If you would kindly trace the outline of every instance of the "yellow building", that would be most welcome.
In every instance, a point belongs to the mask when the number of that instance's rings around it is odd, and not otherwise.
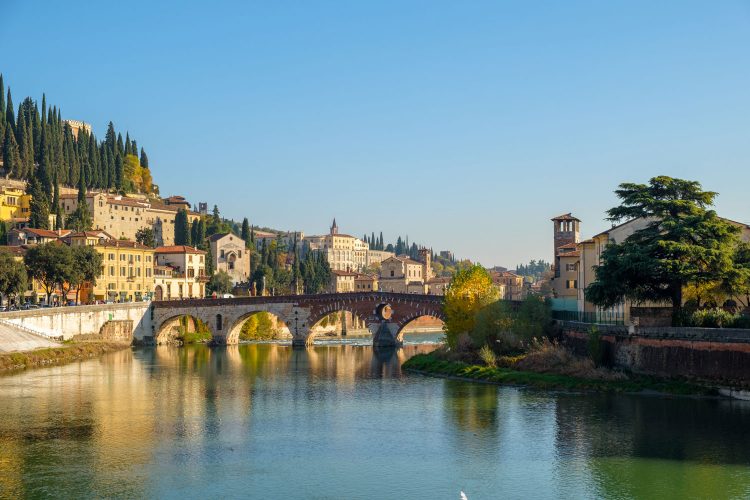
[[[152,299],[154,284],[153,270],[154,266],[154,249],[129,240],[102,240],[92,246],[103,256],[101,273],[92,291],[89,287],[85,296],[80,299],[84,302],[101,301],[128,302]]]
[[[14,219],[28,218],[30,213],[30,204],[31,196],[26,194],[23,190],[10,187],[0,187],[0,220],[7,221]]]
[[[346,293],[355,291],[355,278],[357,274],[353,272],[336,270],[331,270],[331,280],[328,288],[329,293]]]

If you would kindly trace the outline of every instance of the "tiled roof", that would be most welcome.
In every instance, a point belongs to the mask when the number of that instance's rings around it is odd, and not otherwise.
[[[571,248],[574,249],[577,247],[577,243],[567,243],[569,244],[562,245],[557,248],[560,249],[567,249]]]
[[[357,273],[346,271],[336,270],[332,270],[331,273],[337,276],[357,276]]]
[[[564,257],[562,258],[569,257],[580,257],[580,251],[573,251],[569,252],[559,252],[556,257]]]
[[[181,253],[190,254],[206,254],[206,252],[190,246],[184,245],[174,245],[172,246],[165,246],[159,247],[155,249],[155,253],[160,254],[183,254]]]
[[[49,238],[58,238],[69,235],[72,232],[69,230],[63,230],[53,231],[44,229],[28,228],[23,229],[17,231],[23,232],[30,233],[38,237]]]
[[[109,247],[134,248],[132,249],[146,249],[151,250],[151,248],[136,242],[128,240],[105,240],[100,243],[100,246]]]
[[[563,214],[558,216],[551,219],[553,221],[570,221],[568,220],[576,221],[580,222],[580,219],[577,218],[572,215],[572,213],[566,213],[568,214]]]

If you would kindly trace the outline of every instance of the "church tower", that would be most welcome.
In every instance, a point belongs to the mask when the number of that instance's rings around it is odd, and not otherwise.
[[[336,221],[336,220],[334,217],[332,225],[330,229],[330,234],[333,235],[337,235],[338,233],[338,227]]]
[[[570,212],[551,219],[554,224],[554,242],[553,263],[559,252],[559,247],[573,243],[579,243],[580,239],[580,220],[572,215]]]
[[[431,252],[429,249],[422,247],[419,251],[420,260],[423,265],[423,278],[425,283],[432,278],[431,257]]]

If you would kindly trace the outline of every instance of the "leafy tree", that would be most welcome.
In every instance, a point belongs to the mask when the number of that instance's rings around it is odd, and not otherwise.
[[[102,274],[103,255],[91,246],[85,245],[71,247],[73,262],[73,267],[71,275],[75,278],[70,281],[70,285],[76,287],[76,302],[79,302],[80,293],[81,289],[87,284],[93,289],[96,285],[96,280]]]
[[[211,293],[216,292],[214,293],[220,294],[231,293],[233,289],[233,283],[231,278],[229,274],[224,271],[219,271],[211,276],[207,284],[207,290]]]
[[[0,295],[10,299],[24,293],[26,289],[27,277],[26,269],[23,262],[18,261],[10,254],[6,252],[0,252]]]
[[[179,209],[175,217],[175,230],[174,228],[175,235],[174,237],[175,245],[190,245],[190,230],[188,220],[188,215],[186,209]]]
[[[157,247],[155,235],[153,228],[149,227],[143,227],[138,229],[135,236],[136,241],[141,244],[148,247],[153,248]]]
[[[444,298],[444,311],[446,316],[444,329],[449,347],[455,350],[459,345],[459,337],[470,333],[474,329],[476,314],[485,307],[498,299],[499,293],[493,284],[492,279],[486,269],[479,265],[473,265],[457,272],[453,277]]]
[[[734,270],[733,256],[738,243],[739,228],[720,218],[710,209],[717,193],[703,190],[698,182],[661,176],[652,178],[648,185],[642,184],[624,183],[615,191],[622,204],[608,211],[608,219],[614,223],[641,218],[648,222],[644,228],[636,231],[622,242],[611,242],[602,252],[601,263],[596,270],[596,280],[587,287],[586,295],[591,302],[601,307],[610,308],[626,299],[638,303],[649,301],[672,304],[673,324],[680,324],[682,316],[683,295],[684,287],[725,280]]]
[[[45,292],[48,305],[51,296],[60,284],[65,282],[70,278],[73,266],[73,259],[70,247],[54,242],[34,246],[29,249],[24,257],[24,261],[30,277],[34,279],[41,285]]]

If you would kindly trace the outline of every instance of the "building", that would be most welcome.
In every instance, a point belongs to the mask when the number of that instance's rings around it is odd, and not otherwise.
[[[191,204],[183,197],[174,195],[167,198],[163,199],[164,204],[168,206],[174,207],[179,210],[180,209],[184,209],[190,212],[191,208]]]
[[[148,300],[153,297],[154,279],[153,275],[154,259],[154,249],[133,241],[113,239],[109,240],[103,239],[93,247],[103,256],[102,271],[100,276],[93,287],[85,287],[79,301],[84,302],[102,301],[125,302]]]
[[[361,272],[367,267],[371,267],[394,255],[392,252],[370,250],[369,245],[362,240],[347,234],[340,233],[335,217],[327,235],[309,236],[304,239],[309,249],[323,254],[331,269],[355,272]]]
[[[378,291],[379,287],[378,278],[376,275],[366,274],[357,274],[354,279],[354,291],[361,292],[367,292]]]
[[[73,136],[77,139],[80,130],[84,130],[86,133],[91,134],[92,129],[90,124],[77,120],[64,120],[64,123],[70,126]]]
[[[14,219],[27,219],[30,214],[30,204],[31,196],[26,194],[23,190],[12,187],[0,187],[0,221],[10,221]]]
[[[553,277],[551,281],[554,308],[558,310],[568,310],[573,311],[577,310],[578,288],[578,262],[580,254],[578,247],[580,239],[580,220],[571,214],[567,213],[551,219],[553,223]]]
[[[427,283],[427,293],[431,295],[444,295],[448,289],[450,284],[451,278],[445,277],[436,277],[431,279]]]
[[[106,231],[116,238],[135,240],[138,229],[149,228],[153,229],[157,245],[174,245],[174,235],[175,217],[178,210],[185,207],[180,204],[168,204],[142,197],[115,195],[105,193],[87,192],[86,199],[92,218],[92,229]],[[66,215],[70,215],[76,210],[78,203],[76,192],[60,195],[62,207]],[[197,213],[188,211],[188,220],[189,224],[200,217]]]
[[[7,237],[9,245],[13,246],[42,244],[52,242],[69,235],[72,231],[68,230],[51,230],[31,228],[27,228],[21,229],[15,228],[8,231]]]
[[[355,279],[357,274],[353,272],[337,270],[331,270],[331,279],[328,290],[329,293],[346,293],[355,291]]]
[[[104,231],[87,231],[83,232],[72,232],[60,238],[64,243],[70,246],[83,246],[81,245],[95,246],[103,241],[108,241],[116,239]]]
[[[522,300],[526,295],[526,290],[524,286],[524,277],[509,271],[497,272],[499,271],[490,271],[489,273],[496,288],[498,289],[500,297],[505,300]]]
[[[154,300],[164,300],[190,298],[205,298],[205,284],[208,280],[205,271],[205,262],[206,252],[185,245],[160,247],[154,250],[155,257],[154,274]]]
[[[209,241],[213,263],[213,268],[216,272],[223,271],[230,275],[234,284],[248,282],[250,275],[250,255],[245,246],[245,242],[239,237],[230,232],[229,233],[215,234],[210,237]]]
[[[405,256],[395,256],[384,260],[381,264],[379,284],[380,291],[399,293],[426,293],[425,276],[425,268],[424,263],[417,261]]]

